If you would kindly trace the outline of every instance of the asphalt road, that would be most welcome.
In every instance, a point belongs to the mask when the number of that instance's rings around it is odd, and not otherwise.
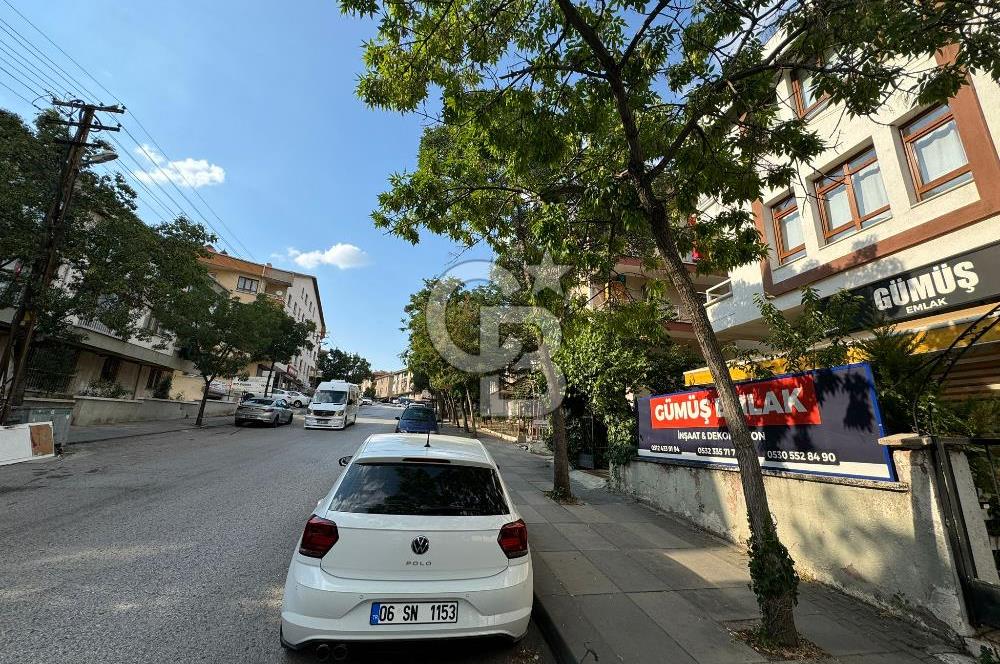
[[[314,654],[286,653],[278,644],[280,602],[287,565],[305,520],[341,471],[337,458],[352,453],[368,434],[391,431],[399,409],[377,406],[364,408],[357,424],[344,431],[303,431],[299,415],[293,425],[276,429],[223,427],[72,446],[62,459],[0,466],[0,662],[311,662]],[[405,648],[385,646],[352,651],[352,661],[517,664],[554,661],[534,626],[519,646],[493,641],[467,641]]]

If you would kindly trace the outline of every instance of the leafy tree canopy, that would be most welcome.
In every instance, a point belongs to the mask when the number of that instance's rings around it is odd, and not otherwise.
[[[320,351],[317,361],[317,367],[321,381],[342,380],[352,383],[359,384],[372,376],[372,369],[369,361],[356,353],[349,353],[334,347],[333,349]]]
[[[148,311],[161,320],[183,290],[203,277],[205,269],[197,260],[213,237],[201,226],[182,218],[150,227],[135,215],[135,193],[125,182],[122,174],[102,175],[84,165],[77,180],[74,196],[65,219],[65,233],[58,249],[59,278],[44,291],[30,268],[43,248],[44,220],[56,190],[65,146],[55,141],[68,139],[67,128],[50,122],[56,115],[51,112],[39,114],[33,131],[16,115],[0,109],[0,308],[15,307],[27,293],[42,305],[39,311],[39,331],[50,335],[67,333],[72,317],[98,321],[123,337],[150,338],[152,331],[141,325]]]

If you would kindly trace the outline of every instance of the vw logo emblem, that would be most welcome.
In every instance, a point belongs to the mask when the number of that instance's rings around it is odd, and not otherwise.
[[[421,555],[425,554],[429,548],[429,542],[427,538],[423,536],[419,536],[411,542],[411,549],[414,554]]]

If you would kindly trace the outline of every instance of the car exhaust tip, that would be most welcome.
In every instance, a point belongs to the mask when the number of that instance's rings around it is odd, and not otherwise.
[[[340,662],[346,661],[348,654],[348,648],[346,644],[341,643],[334,646],[332,650],[332,655],[333,661]]]
[[[330,661],[331,655],[332,655],[330,646],[327,644],[321,644],[316,647],[315,652],[317,661],[321,662],[325,662]]]

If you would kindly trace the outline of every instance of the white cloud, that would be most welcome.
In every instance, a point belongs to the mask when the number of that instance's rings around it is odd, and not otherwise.
[[[180,187],[191,187],[196,188],[224,183],[226,173],[222,167],[202,159],[187,158],[182,160],[168,161],[154,149],[145,144],[135,149],[136,154],[143,160],[151,164],[149,169],[132,171],[137,179],[147,184],[155,183],[164,184],[171,181]]]
[[[367,253],[355,245],[344,243],[337,243],[325,250],[315,250],[304,252],[292,247],[287,250],[288,257],[292,259],[296,264],[304,268],[311,269],[321,265],[333,265],[342,270],[366,266],[370,264],[370,258]]]

